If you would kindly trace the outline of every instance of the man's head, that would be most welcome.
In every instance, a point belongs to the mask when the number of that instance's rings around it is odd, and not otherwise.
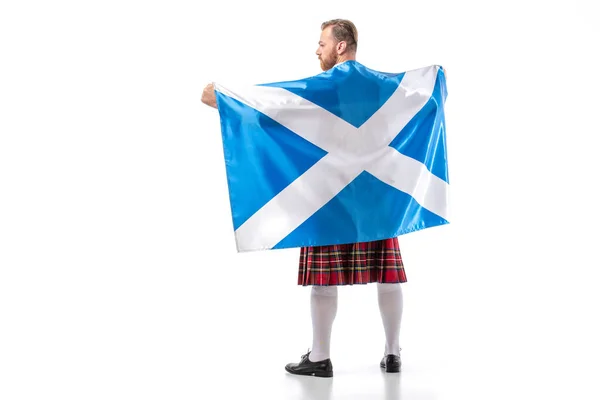
[[[356,56],[358,34],[355,26],[351,21],[342,19],[336,19],[324,22],[321,26],[321,34],[318,48],[316,53],[320,61],[321,67],[323,71],[328,70],[337,64],[349,60],[354,60]]]

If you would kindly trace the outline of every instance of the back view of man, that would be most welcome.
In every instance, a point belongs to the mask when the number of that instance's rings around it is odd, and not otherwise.
[[[337,286],[373,283],[377,283],[379,306],[386,336],[386,341],[384,357],[380,364],[388,372],[400,372],[400,358],[399,335],[403,303],[400,283],[407,282],[397,237],[370,242],[325,246],[302,247],[300,251],[298,284],[305,286],[312,285],[311,296],[311,316],[313,328],[312,350],[301,358],[301,362],[288,364],[285,370],[294,374],[328,377],[333,375],[330,353],[330,341],[332,328],[337,310]],[[356,58],[358,36],[356,27],[351,21],[338,19],[324,22],[321,27],[321,34],[316,53],[324,72],[346,62],[354,62]]]
[[[385,351],[379,366],[387,372],[399,372],[401,364],[399,338],[403,304],[402,293],[400,283],[407,282],[397,237],[377,241],[326,246],[301,247],[299,260],[298,285],[312,286],[310,301],[313,333],[312,342],[312,350],[302,356],[300,362],[287,364],[284,369],[293,374],[323,377],[333,377],[333,368],[330,356],[330,342],[333,323],[337,312],[338,286],[347,285],[375,283],[377,287],[379,308],[385,332]],[[316,54],[320,62],[322,70],[326,71],[346,63],[356,62],[357,42],[358,37],[356,27],[350,20],[336,19],[322,23],[321,34]],[[217,105],[213,86],[208,84],[202,95],[202,102],[216,109]]]

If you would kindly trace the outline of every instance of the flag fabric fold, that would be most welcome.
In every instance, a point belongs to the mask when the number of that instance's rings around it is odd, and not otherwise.
[[[220,120],[230,204],[237,251],[248,251],[372,241],[392,237],[448,223],[448,171],[444,106],[447,95],[444,70],[436,65],[399,73],[386,73],[372,70],[355,61],[346,61],[320,74],[300,80],[236,87],[214,83]]]

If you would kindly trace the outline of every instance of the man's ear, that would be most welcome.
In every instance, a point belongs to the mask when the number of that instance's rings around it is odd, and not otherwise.
[[[337,44],[337,50],[338,54],[341,54],[346,50],[347,44],[345,41],[342,41]]]

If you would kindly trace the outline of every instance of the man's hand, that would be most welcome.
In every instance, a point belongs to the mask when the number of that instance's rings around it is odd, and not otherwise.
[[[214,108],[217,108],[216,97],[214,90],[214,85],[212,84],[208,84],[204,89],[202,94],[202,98],[201,99],[203,103]]]

